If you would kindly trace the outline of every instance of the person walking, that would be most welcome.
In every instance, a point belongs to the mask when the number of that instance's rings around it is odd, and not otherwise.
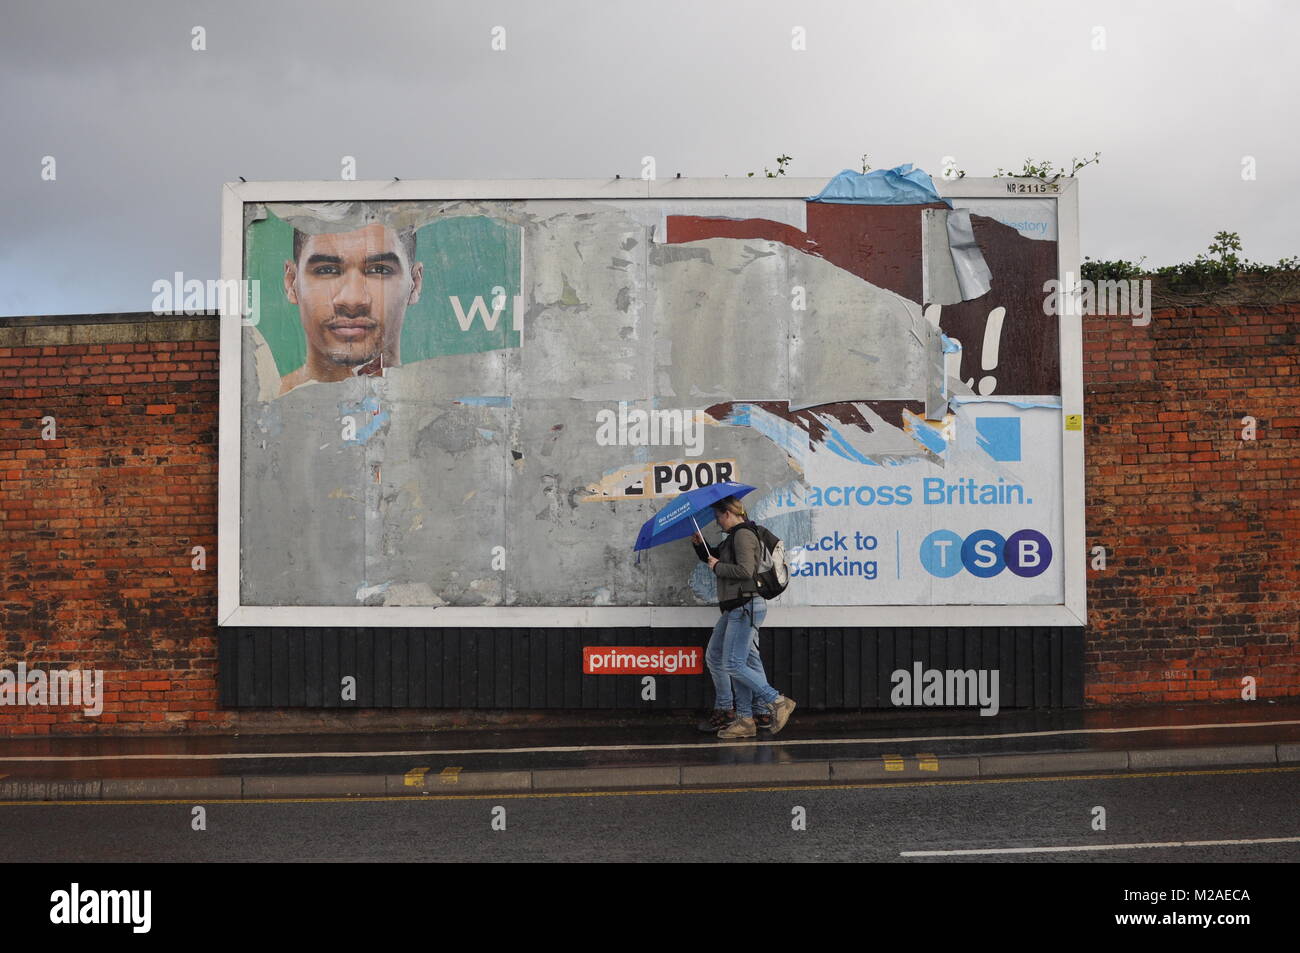
[[[715,685],[715,706],[709,723],[717,725],[719,738],[756,737],[755,710],[770,709],[770,730],[774,735],[782,730],[797,704],[768,684],[759,652],[758,631],[767,614],[765,600],[758,594],[756,580],[762,558],[762,544],[741,501],[731,495],[711,505],[719,525],[727,534],[714,557],[698,530],[691,539],[699,557],[708,564],[717,579],[718,603],[721,617],[715,624],[706,652],[706,662]]]

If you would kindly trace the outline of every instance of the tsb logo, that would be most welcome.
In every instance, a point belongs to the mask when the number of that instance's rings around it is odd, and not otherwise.
[[[994,530],[986,529],[973,532],[963,540],[961,536],[949,530],[938,530],[928,535],[921,543],[919,556],[923,567],[934,576],[948,578],[965,569],[977,578],[994,577],[1006,569],[1021,577],[1032,577],[1042,573],[1051,562],[1052,548],[1046,536],[1032,529],[1019,530],[1006,539]]]

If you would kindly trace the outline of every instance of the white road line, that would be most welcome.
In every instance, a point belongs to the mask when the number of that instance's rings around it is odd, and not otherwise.
[[[995,739],[1044,738],[1056,736],[1165,731],[1183,731],[1224,728],[1270,727],[1300,725],[1300,719],[1262,722],[1185,725],[1162,725],[1114,728],[1074,729],[993,734],[870,738],[799,739],[744,742],[708,742],[652,744],[523,747],[515,748],[435,749],[360,751],[244,752],[38,756],[0,757],[0,763],[159,760],[244,760],[303,758],[419,757],[438,756],[543,753],[563,753],[677,750],[763,746],[860,745],[959,740],[978,741]]]
[[[1220,846],[1281,843],[1300,843],[1300,837],[1271,838],[1179,842],[1119,844],[1083,846],[1063,846],[923,851],[902,851],[899,856],[906,857],[986,855],[995,854],[1012,854],[1139,849]]]

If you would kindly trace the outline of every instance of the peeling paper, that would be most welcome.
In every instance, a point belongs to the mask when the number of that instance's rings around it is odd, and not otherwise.
[[[388,606],[414,606],[434,608],[448,604],[435,594],[427,583],[406,583],[392,586],[385,591],[383,605]]]
[[[305,234],[311,235],[324,234],[361,228],[370,224],[379,223],[397,230],[408,228],[418,229],[444,216],[449,207],[463,203],[450,203],[403,201],[345,201],[312,203],[265,203],[265,209]]]
[[[952,205],[937,194],[930,176],[909,162],[888,170],[875,170],[865,174],[846,169],[834,177],[818,195],[808,198],[809,202],[828,202],[854,204],[894,205],[924,204],[934,202]]]
[[[902,427],[881,418],[866,402],[849,402],[870,430],[847,423],[828,413],[813,411],[808,415],[816,426],[810,430],[756,405],[738,403],[724,416],[723,424],[749,427],[770,440],[787,455],[791,466],[804,475],[816,454],[829,453],[851,462],[867,466],[892,465],[926,459],[940,466],[944,465],[943,454],[952,435],[952,416],[945,407],[943,414],[930,421],[910,411],[903,410]],[[771,498],[779,501],[791,498],[791,491],[786,488],[772,491]],[[781,501],[779,513],[793,504]],[[912,432],[919,427],[925,427],[926,433]],[[931,430],[942,438],[937,440],[930,436]]]
[[[281,377],[271,348],[260,331],[254,327],[245,327],[246,337],[252,340],[252,349],[256,379],[257,400],[262,403],[273,403],[279,395],[279,389],[281,385]]]
[[[1034,419],[1038,430],[1058,437],[1056,418],[993,405],[957,410],[956,436],[940,443],[954,394],[985,401],[957,378],[964,340],[978,366],[981,337],[969,302],[943,335],[938,300],[928,300],[908,258],[915,291],[892,292],[851,271],[860,261],[832,262],[812,250],[751,238],[700,238],[675,247],[651,265],[652,235],[635,227],[634,214],[614,205],[560,203],[456,205],[455,209],[532,221],[558,207],[590,216],[560,215],[528,232],[523,246],[528,344],[508,351],[456,354],[387,369],[385,378],[312,384],[277,401],[272,413],[244,415],[248,483],[243,516],[250,571],[243,587],[257,604],[345,604],[360,585],[364,601],[389,605],[600,604],[606,586],[611,604],[695,605],[685,583],[696,564],[690,551],[650,553],[638,573],[614,543],[622,529],[645,514],[637,502],[581,508],[586,480],[656,457],[653,446],[603,447],[590,441],[593,408],[574,401],[575,392],[619,381],[607,398],[671,408],[700,406],[688,393],[715,395],[737,413],[709,434],[709,453],[739,459],[749,483],[782,488],[805,509],[747,500],[751,510],[792,546],[812,537],[813,525],[836,514],[807,509],[809,484],[884,482],[913,476],[881,464],[903,464],[944,475],[964,439],[980,452],[979,469],[999,467],[978,444],[974,417],[1015,413]],[[909,243],[923,211],[931,218],[922,252],[943,269],[944,300],[961,300],[943,203],[927,205],[808,205],[812,217],[905,219]],[[393,417],[364,448],[339,445],[338,402],[359,404],[370,395]],[[556,559],[512,563],[509,579],[489,571],[489,547],[453,543],[487,538],[526,548],[543,543]],[[1010,229],[993,227],[986,263],[999,262],[1000,295],[1023,244]],[[716,360],[717,327],[744,328],[736,361]],[[246,376],[245,408],[261,387],[278,388],[280,375],[269,365]],[[794,313],[786,294],[794,284],[816,289],[811,308]],[[265,351],[254,331],[243,367],[250,372]],[[1058,389],[1046,380],[1004,391],[1022,396]],[[293,544],[294,571],[284,573],[285,538]],[[296,423],[271,440],[279,416]],[[393,580],[379,594],[367,579]],[[1013,312],[1025,303],[998,299]],[[588,301],[585,313],[564,301]],[[682,214],[703,210],[684,200]],[[558,438],[548,427],[566,422]],[[861,513],[873,519],[895,510]]]
[[[363,603],[370,597],[385,592],[391,584],[389,581],[381,584],[373,586],[369,586],[363,585],[356,590],[356,598],[358,602]]]
[[[801,510],[785,510],[766,513],[759,509],[764,525],[780,538],[784,540],[808,539],[813,533],[812,509],[805,508]],[[766,503],[767,498],[760,502]]]
[[[820,446],[845,459],[870,466],[895,465],[925,458],[942,465],[942,459],[933,452],[924,440],[919,440],[916,435],[895,427],[876,414],[865,403],[853,402],[854,407],[874,430],[868,434],[856,427],[849,427],[825,414],[813,414],[814,418],[826,431],[827,435]],[[814,450],[821,448],[814,444]]]
[[[947,225],[948,209],[927,208],[922,211],[922,303],[928,307],[958,304],[963,300],[954,265]]]
[[[807,230],[806,205],[802,199],[758,200],[746,204],[746,210],[753,209],[753,213],[738,217],[734,214],[736,206],[733,201],[708,201],[700,199],[681,201],[665,200],[652,208],[633,205],[629,208],[626,204],[598,202],[593,204],[611,204],[640,224],[655,227],[649,241],[662,244],[665,239],[653,237],[669,235],[668,218],[680,215],[695,216],[742,221],[756,217],[779,223],[801,231]]]
[[[1057,231],[1056,198],[1026,198],[1013,200],[1007,199],[986,200],[954,199],[954,206],[994,220],[1017,230],[1022,237],[1043,241],[1056,241],[1058,237]]]
[[[1048,408],[1062,408],[1061,397],[1049,395],[1035,396],[1006,397],[994,395],[987,396],[977,395],[959,395],[951,398],[950,404],[985,403],[1005,403],[1021,408],[1043,407]]]
[[[750,404],[740,404],[723,422],[751,428],[769,439],[788,456],[796,467],[801,471],[805,470],[809,444],[808,434],[797,426],[760,408]]]
[[[904,431],[934,453],[941,455],[946,452],[953,435],[955,415],[949,415],[942,421],[930,422],[907,410],[903,410]]]
[[[355,439],[343,441],[344,445],[355,446],[364,444],[389,421],[389,413],[385,410],[381,411],[379,400],[372,396],[368,396],[358,405],[340,405],[340,416],[353,416],[358,418]]]
[[[253,424],[264,434],[277,438],[283,431],[283,424],[278,403],[272,401],[261,406],[253,420]]]
[[[963,301],[984,296],[991,288],[991,272],[974,237],[969,210],[955,210],[947,213],[947,228],[949,240],[949,246]]]

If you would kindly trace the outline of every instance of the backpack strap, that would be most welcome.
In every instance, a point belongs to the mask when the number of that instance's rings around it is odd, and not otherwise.
[[[748,528],[755,534],[766,551],[769,553],[774,549],[776,544],[780,540],[765,527],[752,521],[747,521],[741,528]]]
[[[761,555],[765,555],[769,549],[761,531],[761,527],[751,521],[748,521],[737,528],[737,532],[743,529],[747,529],[754,534],[760,546],[760,551]]]

